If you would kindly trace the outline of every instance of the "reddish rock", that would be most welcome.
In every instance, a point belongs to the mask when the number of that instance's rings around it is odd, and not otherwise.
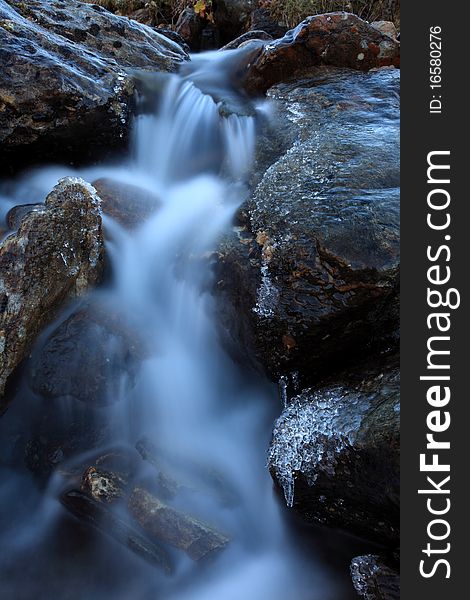
[[[329,65],[365,71],[382,66],[400,66],[400,44],[355,15],[343,12],[336,12],[309,17],[296,28],[290,31],[282,38],[265,46],[258,57],[249,68],[246,77],[246,87],[249,92],[255,93],[264,92],[275,84],[286,80],[307,68],[319,65]]]

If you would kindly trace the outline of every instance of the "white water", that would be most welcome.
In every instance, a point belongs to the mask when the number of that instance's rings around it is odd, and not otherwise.
[[[116,442],[134,445],[143,434],[156,441],[166,454],[181,457],[181,462],[220,472],[234,501],[228,504],[205,493],[178,496],[173,505],[207,521],[232,537],[229,546],[209,565],[202,567],[179,555],[175,575],[165,578],[149,567],[140,566],[121,595],[111,594],[113,598],[160,598],[169,600],[337,600],[341,597],[331,572],[302,560],[291,537],[286,531],[265,465],[272,422],[279,408],[270,385],[239,369],[225,353],[218,339],[211,287],[211,256],[223,231],[229,227],[235,211],[247,195],[246,180],[253,162],[256,116],[219,116],[219,104],[193,84],[191,73],[185,77],[169,75],[155,113],[139,117],[135,124],[132,156],[126,164],[117,167],[84,170],[79,174],[90,180],[102,175],[136,184],[155,193],[163,204],[142,227],[130,233],[106,218],[108,256],[112,261],[113,281],[110,288],[95,295],[135,328],[147,351],[134,389],[122,385],[122,396],[109,410],[109,420],[115,424]],[[62,511],[56,499],[58,482],[52,477],[47,496],[20,528],[11,555],[20,556],[52,528]],[[30,201],[31,190],[50,190],[59,176],[70,174],[70,169],[58,167],[37,171],[15,187],[15,200]],[[226,86],[228,98],[234,92],[223,78],[220,55],[209,54],[198,59],[193,80],[200,82],[217,80],[219,92]],[[98,584],[83,598],[108,597]]]

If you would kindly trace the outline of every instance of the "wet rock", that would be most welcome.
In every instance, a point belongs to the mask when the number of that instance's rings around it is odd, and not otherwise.
[[[198,561],[223,549],[230,542],[227,537],[206,524],[172,508],[142,489],[136,488],[133,492],[128,503],[129,512],[141,526],[147,534],[158,540],[169,544],[184,551],[194,560]]]
[[[78,400],[92,407],[106,406],[122,399],[123,391],[133,387],[144,351],[139,339],[127,325],[119,313],[107,306],[91,305],[75,312],[58,325],[35,350],[31,359],[29,368],[30,384],[33,391],[42,398]]]
[[[75,490],[62,494],[60,500],[63,506],[72,514],[81,521],[92,526],[102,533],[111,537],[148,562],[168,574],[173,570],[170,558],[163,548],[140,533],[122,518],[118,516],[102,503],[94,500],[82,492]]]
[[[157,32],[167,38],[178,44],[183,50],[185,52],[189,54],[190,50],[189,46],[181,35],[177,32],[171,29],[163,27],[158,27]]]
[[[306,386],[351,361],[396,344],[398,338],[399,192],[399,70],[386,69],[368,73],[324,68],[307,78],[272,88],[268,95],[275,111],[270,134],[261,139],[256,166],[255,189],[251,199],[242,206],[234,231],[220,244],[216,275],[219,308],[226,338],[231,346],[241,345],[242,356],[255,356],[275,381],[281,375],[298,370]]]
[[[221,50],[230,50],[235,49],[239,47],[243,44],[247,42],[253,40],[257,40],[270,41],[274,38],[269,34],[260,30],[254,30],[245,33],[223,47]]]
[[[226,43],[233,40],[241,34],[247,31],[249,27],[250,19],[253,12],[256,8],[258,3],[257,0],[217,0],[214,10],[214,20],[216,25],[220,32],[222,41]]]
[[[338,67],[346,67],[364,71],[383,66],[399,66],[400,44],[353,14],[338,12],[309,17],[294,29],[288,32],[283,38],[266,45],[256,60],[249,67],[246,77],[246,89],[252,93],[262,93],[275,84],[288,79],[313,66],[320,65],[330,65]]]
[[[66,300],[83,294],[100,280],[103,267],[103,243],[100,201],[94,189],[82,180],[68,177],[60,181],[48,196],[42,209],[30,213],[24,217],[17,232],[7,237],[0,246],[0,289],[1,303],[0,326],[0,394],[4,392],[5,383],[14,369],[27,355],[36,337],[46,324],[51,321]]]
[[[392,39],[397,40],[398,38],[398,33],[396,28],[393,22],[389,21],[375,21],[371,23],[371,27],[373,27],[382,33],[391,37]]]
[[[217,499],[221,506],[232,507],[239,504],[239,498],[236,492],[219,471],[210,466],[198,463],[188,456],[176,456],[165,451],[145,437],[137,441],[136,448],[143,459],[152,465],[158,474],[158,485],[160,495],[166,499],[173,499],[179,494],[183,493],[187,495],[203,494]]]
[[[271,475],[284,492],[286,503],[294,508],[308,521],[343,529],[374,541],[394,547],[399,542],[399,470],[400,440],[399,367],[397,358],[392,358],[372,368],[366,363],[315,388],[304,390],[286,401],[285,409],[275,424],[268,460]]]
[[[390,562],[379,556],[375,555],[364,555],[353,559],[350,567],[353,584],[356,591],[360,597],[366,600],[399,600],[400,596],[400,580],[399,575],[396,569]]]
[[[86,160],[97,157],[100,152],[123,145],[129,128],[129,115],[133,108],[133,79],[126,69],[133,68],[170,71],[188,57],[179,45],[146,26],[111,13],[99,7],[76,2],[66,3],[56,0],[0,0],[0,124],[0,163],[4,169],[52,158]]]
[[[23,448],[23,461],[28,470],[32,472],[39,482],[46,482],[52,473],[57,472],[66,473],[68,477],[74,476],[79,483],[84,466],[81,462],[76,462],[77,457],[94,449],[98,449],[110,443],[111,438],[110,431],[105,420],[97,418],[96,414],[86,407],[76,405],[70,406],[66,412],[63,405],[49,402],[40,404],[40,409],[31,420],[32,424],[33,435],[29,434],[29,439],[25,439],[25,433],[21,432],[22,438],[19,445]]]
[[[155,211],[161,205],[161,201],[152,193],[135,185],[125,183],[110,179],[103,178],[93,182],[93,186],[97,191],[101,199],[103,213],[111,217],[127,229],[134,229],[146,221]]]
[[[203,29],[205,26],[205,20],[196,13],[193,8],[188,7],[181,13],[176,24],[176,31],[184,40],[187,43],[191,50],[195,51],[200,50],[201,42],[201,37]]]
[[[93,499],[99,502],[109,503],[113,503],[124,496],[124,492],[126,483],[122,477],[115,473],[96,468],[93,466],[87,469],[83,475],[81,486],[81,491],[85,493]]]
[[[20,226],[22,221],[25,216],[33,212],[41,212],[45,206],[42,204],[27,204],[25,205],[20,205],[12,207],[8,212],[6,216],[6,223],[9,230],[17,230]]]

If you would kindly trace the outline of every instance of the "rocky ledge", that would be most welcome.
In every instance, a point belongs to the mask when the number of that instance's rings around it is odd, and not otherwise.
[[[233,232],[220,245],[217,269],[217,292],[222,301],[219,305],[229,338],[243,345],[245,355],[256,357],[273,379],[296,370],[308,384],[352,361],[397,344],[398,336],[399,183],[399,70],[388,69],[367,73],[324,68],[303,79],[274,86],[267,94],[276,113],[273,128],[261,137],[255,170],[258,182],[250,199],[241,208]]]
[[[176,43],[151,28],[126,18],[115,15],[96,5],[60,0],[0,0],[0,158],[1,170],[49,159],[65,159],[87,161],[123,144],[129,130],[129,116],[133,108],[134,86],[131,69],[175,70],[178,64],[188,58],[186,52]]]
[[[3,392],[8,377],[28,353],[34,341],[45,325],[53,319],[67,299],[79,296],[100,280],[103,268],[103,241],[100,200],[93,188],[82,180],[69,177],[60,181],[48,196],[44,205],[40,205],[24,216],[17,231],[4,239],[0,247],[0,396]]]

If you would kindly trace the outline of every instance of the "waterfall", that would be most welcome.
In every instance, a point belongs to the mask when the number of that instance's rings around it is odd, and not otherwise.
[[[220,343],[212,294],[212,264],[220,235],[229,228],[237,209],[248,195],[247,181],[253,164],[258,110],[236,91],[233,82],[237,52],[201,54],[182,74],[167,75],[154,86],[162,91],[152,99],[155,111],[135,118],[131,155],[119,166],[96,167],[75,173],[91,181],[100,175],[140,186],[159,198],[159,207],[141,226],[130,232],[106,217],[105,223],[112,280],[104,289],[91,293],[88,302],[98,302],[119,315],[134,330],[145,351],[133,385],[121,384],[111,390],[116,397],[103,410],[112,429],[115,444],[133,448],[140,439],[152,439],[167,459],[175,480],[192,481],[172,502],[176,509],[209,523],[231,540],[225,549],[207,565],[196,564],[182,553],[174,552],[175,573],[166,577],[125,551],[116,551],[99,565],[109,564],[116,578],[121,570],[128,583],[121,584],[122,596],[110,591],[108,597],[173,600],[338,600],[333,576],[321,560],[301,559],[293,537],[285,527],[266,467],[266,455],[273,419],[281,408],[272,384],[234,364]],[[45,552],[50,536],[64,515],[57,500],[60,483],[52,476],[46,495],[23,520],[12,547],[12,557]],[[13,196],[17,202],[31,193],[46,193],[60,176],[72,174],[66,167],[49,167],[30,174],[18,183]],[[108,598],[106,585],[86,583],[83,598]],[[205,474],[220,474],[221,488],[205,487]],[[141,477],[150,476],[148,463],[140,462]],[[33,586],[30,597],[43,597]],[[79,566],[73,580],[79,580]],[[23,478],[17,486],[26,487]],[[105,545],[107,553],[115,546]]]

